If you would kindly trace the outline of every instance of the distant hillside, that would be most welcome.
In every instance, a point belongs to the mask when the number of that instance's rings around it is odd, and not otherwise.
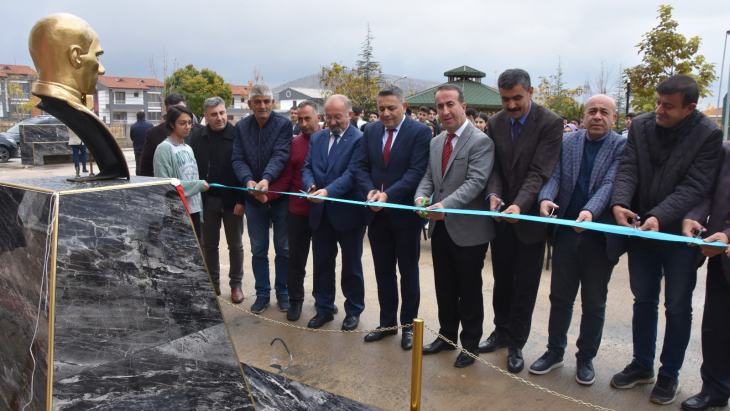
[[[319,78],[319,74],[318,73],[285,83],[273,88],[272,90],[275,94],[289,87],[301,88],[320,89]],[[414,94],[438,85],[443,82],[411,78],[407,78],[402,80],[398,81],[397,85],[402,88],[407,92]],[[402,77],[388,74],[383,74],[382,77],[389,83],[390,83]]]

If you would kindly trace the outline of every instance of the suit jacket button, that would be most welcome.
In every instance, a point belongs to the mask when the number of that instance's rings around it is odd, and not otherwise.
[[[443,193],[443,189],[440,189],[440,193]]]
[[[325,180],[325,184],[328,184],[330,182],[326,181]]]
[[[730,220],[727,220],[723,223],[726,225],[730,225]]]

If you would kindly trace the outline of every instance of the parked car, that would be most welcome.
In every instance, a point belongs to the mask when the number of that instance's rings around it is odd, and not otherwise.
[[[0,137],[3,137],[14,140],[16,144],[20,144],[20,125],[35,124],[65,124],[53,116],[45,115],[24,120],[9,129],[5,132],[0,133]]]
[[[1,136],[0,137],[0,163],[6,163],[10,158],[19,157],[19,149],[17,145],[14,140]]]

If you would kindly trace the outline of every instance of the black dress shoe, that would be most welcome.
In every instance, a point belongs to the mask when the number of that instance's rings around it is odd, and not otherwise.
[[[301,315],[303,302],[301,301],[293,301],[295,302],[291,302],[289,309],[287,311],[287,320],[292,321],[298,321]]]
[[[321,328],[324,324],[328,322],[333,321],[334,317],[332,313],[325,315],[320,315],[318,314],[310,320],[308,324],[308,328],[317,329]]]
[[[685,400],[681,405],[681,409],[689,411],[703,411],[713,407],[724,407],[728,405],[728,400],[726,399],[724,400],[713,398],[709,396],[702,392],[696,395]]]
[[[405,350],[410,350],[412,349],[413,341],[413,331],[408,330],[410,331],[404,331],[402,336],[401,345],[402,349]]]
[[[508,364],[507,368],[509,372],[518,373],[522,371],[524,367],[524,361],[521,349],[512,347],[509,348]]]
[[[484,353],[490,353],[495,351],[498,349],[507,347],[508,343],[507,338],[503,336],[495,330],[491,334],[488,339],[478,345],[479,352]]]
[[[455,367],[460,368],[464,368],[470,366],[474,364],[476,360],[474,358],[467,354],[463,352],[461,352],[458,356],[454,364]],[[478,350],[472,354],[479,356],[479,354]]]
[[[386,337],[386,336],[397,335],[397,330],[391,330],[387,331],[377,331],[371,332],[365,335],[364,340],[366,342],[373,342],[378,341]],[[384,327],[382,327],[377,327],[377,329],[380,329]]]
[[[433,342],[423,347],[423,355],[429,355],[436,354],[444,350],[454,350],[457,348],[438,338]]]
[[[346,331],[351,331],[356,329],[359,323],[359,316],[346,315],[345,319],[343,321],[342,325],[341,330]]]

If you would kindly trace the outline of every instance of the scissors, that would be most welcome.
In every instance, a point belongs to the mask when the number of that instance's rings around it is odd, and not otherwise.
[[[376,197],[374,196],[380,193],[380,191],[376,189],[374,190],[373,191],[373,196],[366,200],[366,208],[371,202],[373,197]]]
[[[431,201],[434,194],[433,194],[429,197],[425,198],[422,204],[423,207],[427,207]],[[421,212],[422,218],[428,218],[427,214],[426,214],[425,210],[422,210]]]

